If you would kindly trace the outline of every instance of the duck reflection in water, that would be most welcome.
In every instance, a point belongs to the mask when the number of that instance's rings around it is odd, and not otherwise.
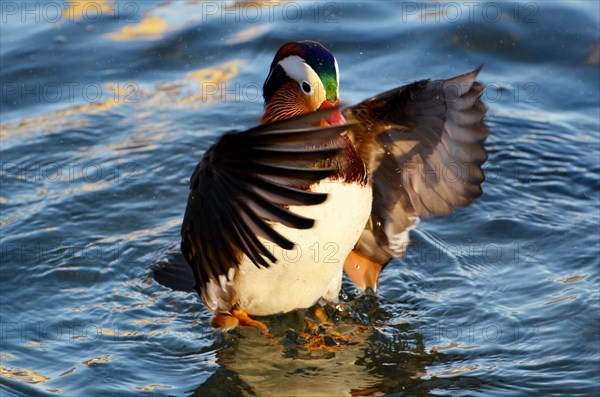
[[[421,334],[412,329],[408,322],[393,326],[393,332],[378,330],[375,320],[392,317],[378,305],[373,295],[364,295],[327,310],[331,323],[327,325],[316,325],[318,331],[341,339],[330,340],[328,344],[337,346],[331,350],[321,349],[311,350],[302,336],[319,321],[312,316],[313,310],[305,309],[286,314],[269,317],[268,322],[272,337],[266,338],[254,328],[239,328],[223,335],[223,339],[216,342],[216,361],[220,368],[194,392],[193,396],[234,396],[257,395],[288,396],[362,396],[379,395],[405,389],[419,389],[426,386],[420,379],[426,374],[426,368],[444,354],[434,351],[428,353]],[[339,342],[347,338],[347,343]]]
[[[390,323],[390,319],[398,316],[382,307],[373,292],[361,293],[346,282],[343,291],[354,290],[354,294],[342,295],[342,302],[337,305],[316,306],[287,313],[258,318],[269,327],[270,334],[267,338],[255,327],[239,327],[226,333],[217,330],[211,331],[215,342],[200,354],[215,352],[217,368],[213,374],[198,387],[192,396],[236,396],[257,395],[286,396],[374,396],[401,391],[413,394],[428,394],[432,387],[444,388],[455,386],[457,382],[470,382],[468,387],[478,389],[480,385],[471,383],[481,380],[455,379],[431,383],[422,378],[429,378],[428,367],[440,363],[466,360],[463,355],[454,351],[439,351],[424,343],[430,336],[423,328],[416,328],[418,307],[408,302],[398,301],[393,305],[401,308],[406,321]],[[193,292],[193,280],[190,267],[177,256],[170,261],[154,268],[154,277],[157,282],[175,290]],[[324,309],[327,320],[324,322],[314,314],[320,312],[314,308]],[[311,347],[311,342],[318,342],[320,336],[323,343],[315,349]]]

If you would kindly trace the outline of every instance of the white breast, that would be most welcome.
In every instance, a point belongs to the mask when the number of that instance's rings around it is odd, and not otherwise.
[[[371,187],[324,180],[313,188],[313,191],[328,193],[328,199],[322,204],[314,206],[289,207],[292,212],[317,220],[313,228],[306,230],[292,229],[279,224],[274,225],[275,230],[297,244],[293,250],[287,251],[270,242],[261,240],[279,261],[268,268],[258,268],[245,257],[228,289],[233,287],[239,308],[255,315],[268,315],[312,306],[322,297],[328,300],[337,297],[341,284],[343,265],[346,258],[358,239],[371,212],[372,196]],[[208,307],[213,310],[227,310],[231,307],[212,307]],[[222,306],[225,301],[221,299],[210,299]],[[214,288],[215,293],[221,288]]]

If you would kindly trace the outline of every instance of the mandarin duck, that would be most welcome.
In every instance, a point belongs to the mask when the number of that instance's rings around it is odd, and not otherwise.
[[[446,80],[423,80],[391,90],[344,109],[339,108],[339,71],[337,62],[331,52],[317,41],[288,42],[277,51],[263,86],[265,109],[259,126],[243,131],[226,133],[204,155],[190,178],[190,192],[181,231],[181,251],[193,271],[196,290],[207,307],[214,314],[213,325],[228,330],[240,324],[254,326],[266,334],[268,330],[264,324],[251,318],[311,307],[321,300],[335,302],[340,291],[344,268],[353,284],[362,289],[376,291],[379,273],[394,258],[402,258],[409,242],[409,232],[422,217],[447,214],[457,207],[463,207],[482,194],[483,173],[481,166],[488,157],[482,145],[489,133],[483,121],[487,109],[480,99],[484,87],[475,80],[481,68]]]

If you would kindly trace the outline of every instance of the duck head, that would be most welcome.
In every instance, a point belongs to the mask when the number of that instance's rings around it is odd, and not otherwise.
[[[277,52],[272,62],[269,73],[263,86],[263,94],[265,102],[265,111],[261,120],[261,124],[282,120],[314,111],[318,109],[333,107],[339,105],[339,74],[337,62],[331,52],[318,42],[310,41],[298,41],[284,44]],[[339,111],[331,114],[327,120],[323,120],[321,124],[341,124],[345,121]]]

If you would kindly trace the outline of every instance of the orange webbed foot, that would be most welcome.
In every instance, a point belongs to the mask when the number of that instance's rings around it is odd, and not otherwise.
[[[349,342],[349,338],[335,331],[332,323],[328,322],[327,316],[323,307],[317,306],[314,310],[315,317],[318,323],[316,323],[308,317],[305,320],[304,330],[299,335],[305,342],[304,346],[308,351],[321,350],[332,352],[342,349],[344,349]]]
[[[370,287],[375,293],[377,290],[377,283],[380,273],[383,268],[383,265],[371,259],[357,250],[352,250],[347,257],[344,264],[344,269],[346,273],[355,286],[365,291]]]
[[[333,330],[331,326],[327,327],[324,332],[320,330],[318,326],[311,320],[307,318],[305,322],[305,330],[299,334],[306,342],[304,346],[310,352],[316,350],[322,350],[330,352],[334,352],[341,349],[344,349],[349,342],[349,337],[341,335],[337,332]]]
[[[239,325],[239,320],[235,317],[229,312],[219,312],[212,320],[212,327],[219,328],[222,332],[226,332],[231,330],[235,328]]]
[[[232,316],[236,318],[240,325],[254,327],[261,331],[264,336],[269,336],[269,330],[267,326],[263,323],[259,321],[250,318],[247,312],[242,310],[234,309],[231,312]]]
[[[266,325],[259,321],[251,319],[246,311],[234,309],[232,310],[219,312],[212,320],[212,325],[215,327],[220,329],[224,332],[230,331],[239,325],[244,326],[248,326],[256,328],[265,336],[269,336],[269,331]]]
[[[322,306],[317,306],[316,308],[315,306],[314,312],[316,319],[322,324],[326,323],[328,319],[326,314],[325,311]]]

